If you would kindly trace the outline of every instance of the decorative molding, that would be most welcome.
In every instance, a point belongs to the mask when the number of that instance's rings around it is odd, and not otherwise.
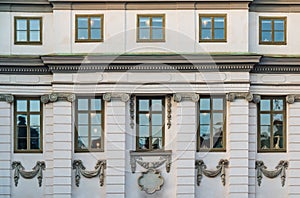
[[[14,99],[14,96],[10,94],[0,94],[0,101],[4,101],[9,103],[13,103]]]
[[[253,98],[252,102],[256,104],[260,103],[261,97],[261,96],[257,94],[253,94]]]
[[[200,97],[199,98],[199,94],[193,93],[175,93],[174,95],[173,93],[173,98],[175,99],[172,99],[176,102],[180,102],[184,99],[189,99],[194,102],[198,102]]]
[[[74,160],[73,163],[73,169],[75,169],[75,178],[76,186],[79,187],[81,175],[85,177],[86,178],[91,178],[95,177],[99,175],[99,180],[100,186],[103,186],[104,184],[104,179],[105,175],[104,173],[104,169],[106,169],[106,160],[98,160],[96,166],[95,165],[95,170],[90,170],[92,171],[84,170],[86,169],[81,160]]]
[[[42,181],[43,177],[42,171],[45,170],[46,166],[44,161],[37,161],[35,166],[34,166],[32,171],[27,171],[23,170],[25,169],[22,165],[20,161],[13,161],[12,164],[12,168],[14,171],[14,178],[15,186],[17,187],[20,176],[20,174],[23,178],[27,179],[31,179],[37,176],[39,187],[43,186],[42,185]]]
[[[171,96],[167,96],[167,125],[169,130],[171,126],[172,111],[172,103],[171,98],[172,98]]]
[[[251,101],[253,100],[253,95],[251,93],[247,92],[229,92],[231,93],[227,93],[226,96],[226,100],[232,102],[236,99],[245,99],[250,102]]]
[[[171,168],[172,155],[172,151],[152,152],[142,152],[130,151],[130,162],[132,173],[135,173],[136,169],[136,164],[138,164],[147,170],[152,169],[154,170],[161,166],[165,163],[166,165],[166,172],[169,173]],[[159,160],[157,161],[144,161],[143,157],[159,157]]]
[[[62,101],[74,102],[76,98],[76,95],[71,93],[52,93],[50,94],[46,94],[41,96],[41,102],[45,104],[52,102],[53,104],[53,102]]]
[[[146,192],[148,194],[152,194],[160,190],[164,183],[164,179],[159,171],[152,169],[150,169],[145,172],[143,172],[141,176],[138,179],[138,184],[141,190]]]
[[[108,101],[106,102],[110,102],[112,98],[118,98],[123,102],[128,102],[130,98],[130,95],[126,93],[106,93],[104,94],[103,95],[103,100]]]
[[[135,96],[131,95],[130,100],[130,105],[129,103],[130,107],[130,125],[131,129],[134,129],[134,97]]]
[[[285,184],[286,174],[286,170],[288,167],[288,161],[281,160],[275,168],[275,170],[267,170],[267,167],[265,166],[263,161],[261,161],[257,160],[256,162],[255,169],[257,169],[257,178],[258,186],[262,185],[261,184],[262,179],[263,175],[271,179],[275,178],[280,175],[281,175],[281,180],[282,188]]]
[[[296,95],[292,94],[291,95],[287,95],[286,100],[287,103],[292,104],[295,102],[300,102],[300,95]]]
[[[196,170],[197,168],[197,185],[200,186],[201,181],[204,174],[207,177],[213,178],[221,174],[221,179],[224,187],[225,185],[225,167],[226,169],[229,164],[229,161],[226,159],[221,159],[216,167],[218,169],[214,170],[209,170],[205,169],[208,167],[205,164],[203,160],[196,160],[195,165]]]

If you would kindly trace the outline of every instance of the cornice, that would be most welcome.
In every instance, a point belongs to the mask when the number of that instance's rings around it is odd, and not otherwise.
[[[255,0],[250,4],[249,8],[250,12],[283,12],[287,13],[300,12],[300,1],[296,0]]]

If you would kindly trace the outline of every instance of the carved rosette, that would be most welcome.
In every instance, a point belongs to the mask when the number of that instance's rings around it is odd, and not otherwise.
[[[14,100],[14,96],[10,94],[0,94],[0,101],[4,101],[8,103],[12,103]]]
[[[171,96],[167,96],[167,125],[169,130],[171,126],[171,120],[172,114],[171,116],[172,112],[172,107]]]
[[[221,159],[216,167],[218,169],[214,170],[207,170],[207,167],[203,160],[196,160],[195,165],[196,170],[197,168],[197,184],[199,187],[203,176],[204,175],[207,177],[213,178],[221,174],[221,180],[224,187],[225,185],[225,177],[226,177],[225,173],[225,168],[227,168],[229,164],[229,161],[226,159]]]
[[[260,95],[255,94],[254,93],[252,102],[256,104],[260,103],[261,97]]]
[[[104,184],[104,179],[105,175],[104,173],[104,169],[106,169],[106,161],[104,160],[98,160],[94,170],[89,171],[87,170],[86,169],[81,160],[74,160],[73,163],[73,169],[75,169],[75,182],[77,187],[79,187],[81,175],[85,177],[86,178],[91,178],[95,177],[99,175],[99,182],[100,186],[103,186]]]
[[[41,102],[45,104],[52,102],[53,104],[53,102],[62,101],[74,102],[76,99],[76,95],[71,93],[52,93],[50,94],[42,95],[41,98]]]
[[[142,173],[142,174],[138,179],[138,184],[141,190],[146,192],[147,194],[151,194],[155,193],[155,192],[160,190],[164,183],[164,181],[163,177],[162,177],[160,172],[152,169],[150,169],[147,171]]]
[[[199,98],[199,94],[193,93],[177,93],[173,94],[173,100],[176,102],[180,102],[184,99],[186,99],[190,100],[194,102],[198,102],[200,97]]]
[[[112,98],[117,98],[121,100],[123,102],[128,102],[130,98],[130,95],[126,93],[106,93],[104,94],[103,95],[103,100],[109,102],[110,102]]]
[[[295,102],[299,102],[300,100],[300,95],[296,95],[292,94],[291,95],[287,95],[286,99],[287,103],[292,104]]]
[[[226,100],[230,102],[234,102],[235,99],[244,99],[248,101],[249,102],[251,102],[253,99],[253,95],[251,93],[247,92],[229,92],[231,93],[227,93],[226,96]]]
[[[257,169],[257,177],[258,187],[259,185],[260,187],[263,176],[263,175],[271,179],[275,178],[280,175],[281,175],[281,180],[282,188],[285,184],[286,174],[286,171],[288,167],[288,161],[281,160],[275,168],[275,170],[267,170],[267,167],[265,166],[263,161],[259,161],[259,159],[256,163],[255,169]]]
[[[25,169],[22,165],[20,161],[16,161],[12,162],[12,168],[14,171],[14,178],[15,186],[17,187],[20,176],[20,174],[23,178],[27,179],[31,179],[37,176],[39,187],[43,186],[42,185],[42,181],[43,177],[42,171],[45,170],[46,166],[44,161],[37,161],[35,166],[34,166],[32,171],[25,171]]]

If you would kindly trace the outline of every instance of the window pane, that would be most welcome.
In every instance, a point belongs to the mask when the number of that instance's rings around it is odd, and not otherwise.
[[[40,30],[40,20],[38,19],[31,19],[30,22],[30,30]]]
[[[284,32],[274,32],[274,41],[277,42],[284,42]]]
[[[140,114],[139,117],[139,125],[145,125],[149,126],[149,114]]]
[[[214,32],[214,39],[225,39],[224,29],[215,29]]]
[[[30,115],[30,127],[37,127],[38,126],[39,128],[40,124],[40,115]]]
[[[264,31],[263,33],[262,31],[262,41],[265,42],[271,42],[272,40],[272,32],[268,32]]]
[[[162,126],[152,126],[152,136],[155,137],[162,137]]]
[[[152,111],[162,111],[162,100],[152,100],[152,107],[151,105]]]
[[[101,39],[101,36],[100,29],[91,29],[91,39]]]
[[[162,138],[152,138],[152,149],[162,149]]]
[[[78,129],[78,136],[88,136],[88,126],[78,126],[77,131]]]
[[[200,113],[200,122],[201,126],[203,124],[210,124],[210,113]]]
[[[17,30],[27,30],[27,20],[25,19],[19,19],[16,21],[17,25],[16,26]]]
[[[139,149],[149,149],[149,138],[147,137],[140,137],[138,141],[139,141]]]
[[[270,114],[261,114],[260,117],[260,125],[270,125],[271,123]]]
[[[143,27],[142,28],[146,27],[150,27],[150,17],[139,17],[139,27]]]
[[[86,137],[80,136],[78,139],[78,148],[81,149],[87,149],[88,147],[88,137]]]
[[[270,111],[270,107],[271,109],[270,104],[270,100],[267,99],[267,100],[262,99],[260,102],[260,110],[263,111]]]
[[[272,30],[272,20],[262,20],[261,22],[261,26],[262,30]]]
[[[19,129],[17,130],[18,132],[17,136],[20,138],[26,138],[27,136],[27,127],[18,126],[17,128]]]
[[[274,20],[274,28],[275,32],[277,30],[284,30],[284,20]]]
[[[224,17],[215,17],[214,20],[214,28],[220,28],[224,29]]]
[[[200,98],[200,110],[210,110],[210,98]]]
[[[40,147],[39,140],[39,136],[40,132],[39,128],[34,128],[36,129],[31,128],[30,131],[31,135],[30,142],[30,149],[39,149]]]
[[[160,114],[152,114],[152,125],[160,125],[161,127],[162,123],[162,115]]]
[[[78,29],[78,38],[79,40],[83,40],[88,39],[88,29]]]
[[[91,136],[101,136],[101,130],[102,132],[101,126],[97,125],[92,125],[91,128]]]
[[[159,40],[163,39],[163,29],[154,28],[153,30],[152,28],[152,39],[156,39]]]
[[[221,98],[213,98],[213,109],[216,110],[223,110],[223,99]]]
[[[274,139],[273,142],[274,142],[273,144],[275,149],[283,148],[283,115],[281,114],[275,114],[273,120],[274,118],[273,125],[273,135]]]
[[[262,149],[266,149],[270,148],[270,126],[261,126],[260,131],[261,129],[260,141],[261,147]]]
[[[219,129],[214,128],[213,141],[213,148],[222,148],[223,146],[223,132],[222,128],[217,128]]]
[[[91,99],[91,110],[101,110],[101,101],[102,103],[101,99]]]
[[[208,39],[212,39],[212,33],[211,29],[202,29],[201,39],[206,40],[204,39],[210,40]]]
[[[17,115],[18,122],[17,123],[18,126],[27,126],[27,115],[21,114],[23,115],[18,114],[20,115]]]
[[[40,101],[38,100],[30,100],[30,111],[33,112],[39,112],[40,110]]]
[[[88,110],[88,99],[78,99],[78,110]]]
[[[27,31],[17,31],[17,36],[16,41],[22,42],[23,41],[27,41]]]
[[[27,149],[27,139],[25,138],[18,138],[17,141],[18,141],[17,145],[17,149],[21,150],[26,149]]]
[[[91,118],[91,123],[93,124],[97,124],[101,125],[101,114],[99,113],[92,113],[90,114]]]
[[[152,27],[155,28],[162,28],[163,26],[163,18],[161,17],[153,17],[152,20]]]
[[[278,111],[282,111],[283,109],[283,100],[281,99],[274,99],[273,102],[273,110]]]
[[[140,28],[139,31],[139,39],[150,39],[150,28]]]
[[[201,24],[202,26],[200,27],[205,28],[212,28],[212,24],[211,21],[212,21],[211,17],[202,17],[201,20]]]
[[[149,107],[150,103],[149,105],[149,100],[139,100],[139,111],[149,111]]]
[[[88,114],[79,113],[78,116],[78,124],[88,124]]]
[[[223,126],[223,113],[213,113],[213,120],[214,128],[217,127],[218,128]]]
[[[100,29],[101,25],[101,18],[99,17],[92,17],[91,16],[90,21],[91,28],[96,28]]]
[[[20,112],[26,112],[27,110],[27,100],[17,100],[17,111]]]
[[[102,148],[101,147],[101,137],[97,136],[99,137],[94,136],[96,137],[92,137],[91,146],[91,148],[98,149]]]
[[[38,31],[30,31],[30,39],[29,40],[33,42],[39,42],[40,40],[40,32]]]
[[[139,126],[139,137],[149,137],[149,126]]]
[[[203,148],[210,148],[210,125],[200,125],[200,147]]]
[[[77,22],[78,28],[88,28],[88,18],[86,17],[78,17],[77,19],[78,21]]]

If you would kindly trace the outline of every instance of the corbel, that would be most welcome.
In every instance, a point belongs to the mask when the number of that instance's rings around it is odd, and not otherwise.
[[[62,101],[74,102],[76,98],[76,95],[72,93],[52,93],[50,94],[46,94],[41,96],[41,102],[45,104],[52,102],[53,104],[53,102]]]
[[[110,102],[112,98],[118,98],[123,102],[128,102],[130,98],[130,95],[126,93],[107,93],[103,94],[103,100],[109,102]]]
[[[184,99],[188,99],[194,102],[198,102],[200,97],[199,98],[199,94],[193,93],[177,93],[173,94],[173,99],[174,101],[179,103],[180,102]]]
[[[287,95],[286,100],[287,103],[292,104],[295,102],[296,102],[300,101],[300,95],[290,94],[291,95]]]
[[[14,96],[10,94],[0,94],[0,101],[4,101],[8,103],[12,103],[14,100]]]

